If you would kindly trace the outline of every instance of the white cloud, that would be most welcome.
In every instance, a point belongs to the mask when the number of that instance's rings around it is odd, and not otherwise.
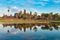
[[[15,34],[15,35],[18,34],[19,32],[18,32],[18,29],[14,29],[12,28],[8,33],[10,34]],[[12,29],[13,29],[13,30]]]
[[[60,3],[60,0],[54,0],[55,3]]]
[[[8,12],[8,8],[4,7],[0,7],[0,16],[3,16],[3,14],[8,15],[12,14],[13,16],[13,11],[12,13],[10,9],[10,12]]]
[[[50,0],[41,0],[43,1],[47,1],[48,2]]]
[[[3,16],[3,14],[7,14],[7,8],[0,8],[0,16]]]
[[[19,12],[21,9],[23,11],[25,9],[28,11],[26,12],[34,11],[35,12],[39,12],[34,8],[20,8],[16,6],[11,6],[9,7],[10,11],[9,14],[7,10],[9,9],[5,7],[0,7],[0,16],[3,16],[3,14],[10,15],[10,14],[14,15],[14,13]]]
[[[19,8],[15,6],[12,6],[8,8],[11,9],[18,10]]]
[[[39,5],[40,3],[43,7],[44,6],[48,3],[46,2],[39,2]]]
[[[37,2],[29,0],[28,3],[29,4],[34,4],[32,5],[36,4],[40,4],[41,6],[45,6],[48,2],[48,0],[45,0]],[[45,2],[44,3],[44,1],[45,1]]]
[[[20,8],[16,6],[11,6],[8,8],[12,11],[11,12],[15,13],[20,11]]]
[[[36,13],[37,11],[38,15],[41,15],[38,13],[40,13],[38,9],[36,8],[26,8],[28,14],[31,10],[33,15],[35,11]]]
[[[1,4],[0,4],[1,7],[3,5]]]

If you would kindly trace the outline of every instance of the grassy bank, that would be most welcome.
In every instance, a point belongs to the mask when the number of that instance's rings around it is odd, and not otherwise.
[[[60,20],[34,20],[28,19],[30,20],[18,19],[0,19],[0,23],[45,23],[56,22],[60,22]]]
[[[44,20],[34,20],[28,19],[30,20],[18,19],[3,19],[5,20],[1,19],[0,20],[0,24],[2,22],[7,23],[11,22],[10,23],[12,22],[17,23],[48,23],[50,21]]]

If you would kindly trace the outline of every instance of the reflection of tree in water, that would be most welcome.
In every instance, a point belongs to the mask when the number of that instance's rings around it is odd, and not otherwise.
[[[32,29],[36,32],[37,32],[37,28],[36,26]]]
[[[54,24],[52,25],[56,31],[57,29],[58,31],[58,24]]]
[[[11,31],[7,30],[8,33]]]
[[[17,28],[19,27],[17,23],[17,25],[15,24],[14,23],[14,28],[18,29]]]
[[[43,28],[43,25],[42,28],[40,23],[40,25],[38,24],[34,25],[36,24],[3,24],[3,27],[7,27],[10,26],[10,27],[14,26],[15,29],[19,29],[20,31],[24,30],[22,31],[26,32],[26,29],[29,28],[30,28],[31,31],[33,27],[33,29],[36,33],[38,27],[36,26],[40,26],[42,30],[48,30],[52,31],[54,29],[52,28],[53,26],[55,30],[58,30],[58,25],[56,24],[50,24],[52,25],[48,24],[49,25],[45,24]],[[8,30],[7,32],[9,32]]]
[[[42,26],[40,25],[42,24],[37,24],[38,27]]]
[[[45,27],[41,27],[42,30],[48,30],[52,31],[54,29],[52,28],[53,26],[55,30],[58,30],[58,24],[53,24],[51,25],[45,25]]]
[[[52,25],[43,25],[46,27],[41,27],[42,30],[48,30],[52,31],[54,29],[50,26]]]

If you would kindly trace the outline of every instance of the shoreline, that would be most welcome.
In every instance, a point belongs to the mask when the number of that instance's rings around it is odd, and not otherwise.
[[[25,23],[26,22],[19,23],[21,22],[0,22],[1,25],[1,23],[4,24],[49,24],[49,22],[40,22],[36,23],[35,21],[35,23],[31,22]]]
[[[12,23],[16,24],[14,23],[21,24],[45,24],[56,23],[60,23],[60,20],[28,20],[18,19],[20,20],[12,19],[4,19],[6,20],[0,19],[0,25],[1,23],[8,24],[14,24]]]

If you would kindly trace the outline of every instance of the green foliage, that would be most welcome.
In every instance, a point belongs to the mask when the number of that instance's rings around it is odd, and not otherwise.
[[[37,12],[34,12],[34,16],[37,16]]]

